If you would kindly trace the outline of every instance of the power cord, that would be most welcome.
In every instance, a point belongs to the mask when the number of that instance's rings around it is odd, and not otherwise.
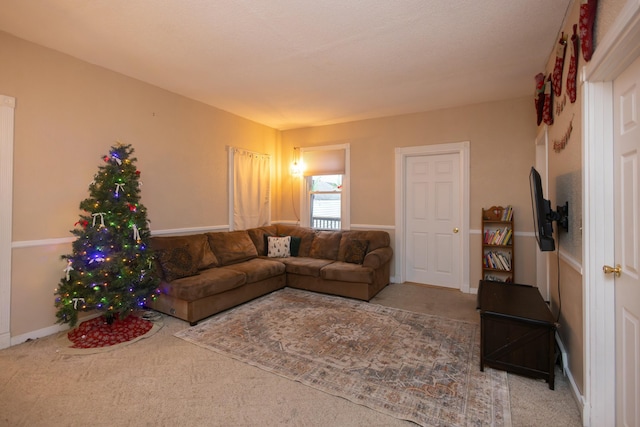
[[[560,239],[558,235],[557,264],[557,281],[558,303],[558,311],[557,316],[556,323],[559,323],[561,313],[562,303],[561,294],[560,277],[561,279],[560,270]]]
[[[141,317],[143,320],[147,320],[152,322],[156,322],[162,320],[162,314],[158,312],[149,310],[145,310],[142,314]]]
[[[295,207],[294,194],[294,187],[293,183],[294,181],[294,177],[291,177],[290,181],[291,183],[291,197],[292,207],[298,224],[300,223],[300,219],[296,209]]]

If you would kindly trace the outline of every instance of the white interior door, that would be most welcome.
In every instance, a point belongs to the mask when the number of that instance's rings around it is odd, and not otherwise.
[[[440,286],[459,288],[462,268],[460,264],[461,237],[460,192],[460,158],[458,153],[412,156],[406,158],[405,173],[405,221],[406,225],[404,254],[406,254],[405,275],[407,281]]]
[[[616,426],[640,426],[640,224],[640,120],[638,116],[638,101],[640,97],[640,59],[636,59],[614,82],[614,171],[615,193],[615,263],[621,267],[620,276],[615,277],[616,359]]]

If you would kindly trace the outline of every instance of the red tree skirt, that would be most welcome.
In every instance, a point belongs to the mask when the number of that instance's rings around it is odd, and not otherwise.
[[[73,344],[70,348],[97,348],[111,346],[132,340],[147,333],[153,326],[153,322],[142,319],[134,315],[130,315],[122,320],[117,319],[112,322],[112,324],[108,324],[103,317],[99,317],[82,322],[79,326],[68,333],[68,338]]]

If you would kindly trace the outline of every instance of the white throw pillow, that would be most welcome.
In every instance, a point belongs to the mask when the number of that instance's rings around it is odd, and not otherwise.
[[[281,237],[276,237],[268,236],[268,257],[283,258],[290,257],[290,248],[291,236]]]

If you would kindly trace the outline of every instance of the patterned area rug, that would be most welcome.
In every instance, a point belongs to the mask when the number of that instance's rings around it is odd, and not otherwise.
[[[405,311],[343,298],[286,288],[215,316],[200,324],[177,333],[177,337],[271,372],[401,419],[409,420],[424,426],[511,426],[509,395],[506,373],[491,369],[479,370],[479,325],[472,323]]]

